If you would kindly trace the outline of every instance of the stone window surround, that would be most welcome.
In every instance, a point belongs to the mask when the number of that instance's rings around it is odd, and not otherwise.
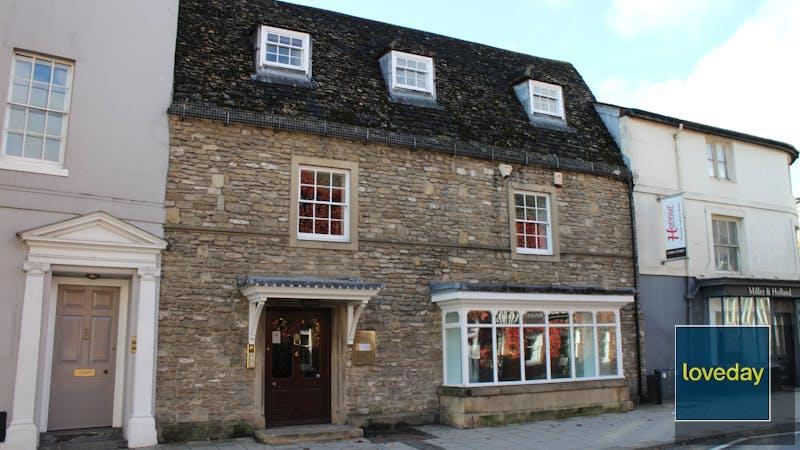
[[[541,261],[546,262],[560,262],[560,244],[558,222],[558,212],[557,189],[552,186],[513,182],[509,182],[507,187],[508,193],[508,209],[509,231],[510,247],[511,259],[517,260]],[[534,194],[543,194],[548,196],[550,211],[551,244],[552,250],[552,254],[535,254],[521,253],[517,252],[516,237],[516,224],[515,219],[516,215],[514,194],[517,192],[522,192]]]
[[[321,158],[300,156],[293,156],[291,162],[290,195],[289,246],[294,247],[315,248],[358,251],[358,164],[354,162]],[[298,238],[299,191],[299,179],[301,166],[309,166],[321,169],[340,169],[349,171],[349,182],[347,194],[349,198],[349,211],[347,227],[349,234],[348,241],[304,240]]]

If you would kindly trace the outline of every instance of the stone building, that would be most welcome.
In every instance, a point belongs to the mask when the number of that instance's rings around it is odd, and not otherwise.
[[[328,423],[364,426],[439,422],[465,427],[598,411],[630,409],[640,390],[642,333],[635,305],[635,270],[630,208],[630,174],[613,139],[594,110],[594,97],[572,65],[346,15],[274,1],[185,1],[180,3],[166,198],[167,216],[159,317],[156,413],[162,440],[239,435],[259,428],[293,424]]]

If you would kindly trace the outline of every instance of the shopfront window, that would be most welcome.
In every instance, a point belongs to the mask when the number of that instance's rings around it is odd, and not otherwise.
[[[462,385],[518,384],[619,377],[621,373],[621,357],[619,347],[619,311],[563,310],[477,309],[464,307],[444,314],[444,354],[445,385]]]
[[[714,325],[770,325],[770,310],[769,297],[732,296],[734,297],[713,297],[708,299],[709,324]]]

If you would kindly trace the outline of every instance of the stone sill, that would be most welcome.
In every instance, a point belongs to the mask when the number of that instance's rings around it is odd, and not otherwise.
[[[460,387],[440,386],[439,391],[440,395],[444,397],[481,397],[505,395],[528,394],[547,392],[586,390],[605,388],[610,388],[628,386],[628,381],[624,378],[617,378],[613,379],[595,380],[529,384],[498,386],[474,387]]]

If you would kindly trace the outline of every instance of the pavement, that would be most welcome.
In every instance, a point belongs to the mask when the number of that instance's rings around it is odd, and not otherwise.
[[[346,449],[369,450],[409,450],[470,449],[483,450],[518,448],[528,449],[541,448],[565,450],[570,449],[641,448],[646,447],[667,446],[674,441],[673,404],[658,405],[642,405],[630,412],[605,414],[474,429],[458,429],[442,425],[431,425],[419,426],[397,433],[381,434],[353,440],[322,443],[297,444],[282,446],[268,446],[247,438],[219,441],[192,442],[176,444],[166,444],[149,448],[161,450],[213,449],[228,450],[256,449],[263,450],[342,450]]]

